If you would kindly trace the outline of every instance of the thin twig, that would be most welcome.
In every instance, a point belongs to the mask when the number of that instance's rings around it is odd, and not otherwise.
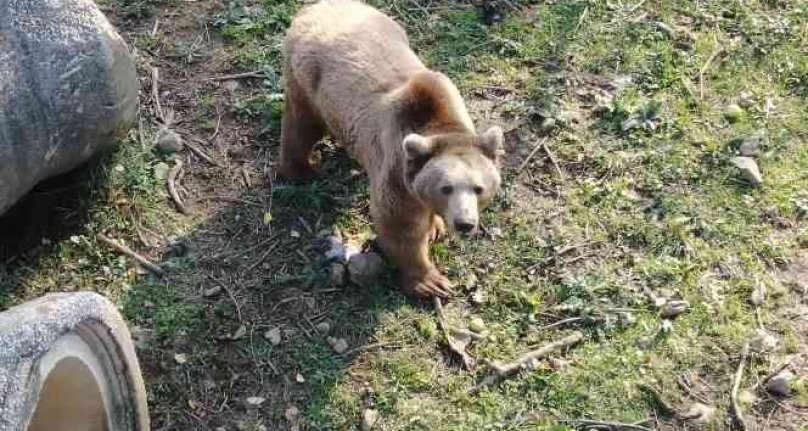
[[[707,71],[712,64],[719,55],[723,53],[723,49],[718,43],[717,38],[715,42],[715,47],[712,53],[700,70],[699,73],[699,90],[700,100],[703,100],[704,96],[704,76]]]
[[[184,145],[195,154],[207,162],[215,166],[222,168],[224,167],[223,165],[214,159],[203,150],[195,145],[185,141]],[[204,141],[198,140],[200,142],[204,143]]]
[[[253,270],[264,262],[264,260],[268,257],[271,252],[273,252],[277,245],[277,243],[275,243],[268,247],[268,248],[259,258],[247,268],[247,271],[251,271]]]
[[[144,268],[157,275],[161,275],[164,273],[163,269],[145,257],[137,253],[126,246],[117,242],[103,234],[99,233],[96,235],[97,239],[111,247],[117,251],[135,260]]]
[[[524,170],[535,155],[542,147],[546,139],[544,138],[537,142],[533,149],[524,160],[517,170],[517,175],[521,173]]]
[[[494,385],[507,378],[516,374],[523,369],[528,368],[533,361],[543,359],[555,351],[577,344],[583,340],[583,333],[579,332],[575,332],[570,335],[560,340],[551,343],[525,354],[515,361],[504,364],[495,361],[490,364],[493,372],[481,382],[470,389],[469,392],[473,394],[480,392],[483,388]]]
[[[158,117],[161,122],[165,123],[165,118],[163,110],[161,104],[159,94],[159,69],[153,66],[151,71],[152,85],[152,97],[154,102]]]
[[[584,10],[580,16],[577,24],[574,31],[577,33],[584,21],[589,11],[589,7],[587,5]]]
[[[626,430],[649,431],[653,431],[652,429],[636,424],[632,424],[616,422],[579,419],[571,419],[569,420],[561,420],[560,422],[573,424],[576,428],[580,428],[586,430],[593,428],[603,429],[604,428],[611,430]]]
[[[183,166],[182,160],[177,159],[175,164],[169,171],[167,177],[167,187],[170,195],[172,199],[176,205],[179,211],[183,214],[188,215],[189,213],[188,209],[186,208],[179,195],[176,188],[176,180],[179,173]]]
[[[731,413],[738,428],[742,431],[746,431],[747,427],[742,414],[738,398],[742,378],[744,369],[745,368],[749,352],[749,345],[748,343],[743,346],[741,356],[735,376],[733,386],[731,392]]]
[[[565,182],[565,176],[558,163],[556,160],[554,155],[547,145],[545,140],[541,145],[555,169],[561,180]]]
[[[259,70],[252,71],[239,73],[207,78],[207,80],[212,81],[220,81],[240,79],[250,78],[261,79],[267,78],[267,75],[263,72]]]
[[[159,24],[160,22],[159,18],[156,19],[150,34],[151,37],[155,37],[157,33]]]
[[[548,330],[563,326],[572,323],[576,323],[584,320],[584,317],[574,317],[565,319],[559,321],[539,328],[539,330]]]
[[[234,197],[226,196],[221,196],[216,195],[212,196],[209,196],[202,198],[203,200],[214,201],[219,201],[235,203],[241,203],[246,205],[258,207],[262,207],[261,203],[244,199]]]
[[[388,348],[393,349],[402,347],[398,344],[392,343],[375,343],[357,347],[349,350],[341,354],[342,357],[349,357],[361,352],[365,352],[370,350],[379,349],[384,349]]]

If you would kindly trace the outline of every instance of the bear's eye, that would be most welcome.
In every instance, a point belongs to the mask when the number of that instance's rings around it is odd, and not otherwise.
[[[453,187],[449,185],[445,186],[444,186],[440,189],[443,194],[448,195],[452,193],[453,191]]]
[[[475,186],[473,189],[475,193],[475,194],[479,195],[483,194],[484,188],[480,186]]]

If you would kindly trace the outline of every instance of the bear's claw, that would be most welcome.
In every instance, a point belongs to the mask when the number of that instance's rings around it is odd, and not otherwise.
[[[452,290],[453,285],[448,279],[437,271],[433,271],[419,278],[414,278],[407,281],[403,288],[407,294],[418,299],[429,299],[433,297],[448,298],[453,294]]]

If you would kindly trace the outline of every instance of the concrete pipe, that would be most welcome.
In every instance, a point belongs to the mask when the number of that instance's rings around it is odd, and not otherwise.
[[[100,295],[90,292],[50,294],[0,313],[0,431],[23,430],[38,431],[149,431],[146,395],[140,369],[126,324],[113,305]]]

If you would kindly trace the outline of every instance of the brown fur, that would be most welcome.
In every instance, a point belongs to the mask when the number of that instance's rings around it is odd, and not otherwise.
[[[436,212],[415,195],[411,184],[414,178],[430,159],[449,154],[470,159],[483,154],[493,159],[497,156],[482,145],[456,88],[444,75],[428,70],[410,48],[406,34],[393,20],[369,6],[350,0],[326,0],[305,8],[295,17],[284,44],[285,76],[285,109],[282,128],[281,174],[291,179],[307,178],[312,174],[312,147],[327,131],[339,139],[366,170],[370,178],[371,212],[379,244],[387,255],[402,271],[402,287],[409,293],[418,296],[447,295],[450,284],[431,263],[428,254],[429,240],[445,228]],[[429,154],[409,158],[402,146],[403,139],[412,132],[431,138],[434,143]]]

